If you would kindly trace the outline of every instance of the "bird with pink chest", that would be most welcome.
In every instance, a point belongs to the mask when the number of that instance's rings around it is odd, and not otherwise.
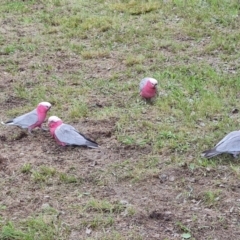
[[[48,102],[40,102],[36,108],[30,112],[27,113],[12,119],[7,121],[8,122],[1,122],[2,124],[10,126],[16,126],[20,127],[24,129],[27,128],[29,133],[31,134],[31,132],[33,129],[38,127],[42,129],[43,130],[47,130],[43,128],[42,125],[46,117],[47,113],[50,109],[51,108],[51,104]]]
[[[86,137],[75,129],[74,127],[68,124],[63,123],[61,119],[56,116],[50,116],[48,120],[48,124],[50,132],[50,133],[59,145],[64,146],[83,146],[91,148],[97,148],[98,144],[94,141]]]
[[[147,77],[143,79],[142,79],[139,86],[140,88],[140,96],[145,99],[148,100],[150,100],[156,96],[157,92],[157,85],[158,83],[156,79],[148,77]]]

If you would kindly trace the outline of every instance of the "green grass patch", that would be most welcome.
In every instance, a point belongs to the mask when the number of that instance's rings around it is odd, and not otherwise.
[[[61,236],[66,236],[68,232],[66,228],[65,229],[61,226],[59,221],[52,215],[43,215],[41,216],[29,218],[23,221],[17,225],[13,224],[13,222],[9,222],[2,226],[0,233],[0,238],[3,239],[25,240],[36,239],[42,240],[47,239],[54,239]]]

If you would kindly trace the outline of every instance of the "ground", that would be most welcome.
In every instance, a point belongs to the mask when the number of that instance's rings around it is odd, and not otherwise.
[[[51,137],[48,131],[33,129],[33,134],[16,127],[0,125],[0,239],[67,239],[71,240],[82,239],[198,239],[238,239],[240,234],[240,173],[239,160],[224,154],[209,160],[201,157],[201,152],[212,147],[229,132],[239,129],[240,68],[239,1],[197,1],[155,1],[69,0],[13,1],[3,0],[0,7],[0,104],[0,120],[4,121],[34,109],[39,102],[48,101],[53,105],[47,116],[56,115],[99,144],[98,149],[89,149],[82,147],[60,147]],[[138,84],[146,75],[158,79],[158,96],[149,104],[139,97]]]

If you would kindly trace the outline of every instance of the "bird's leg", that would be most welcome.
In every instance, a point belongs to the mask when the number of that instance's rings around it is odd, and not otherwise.
[[[29,128],[28,129],[28,133],[31,135],[32,135],[34,134],[30,131],[33,129]]]
[[[150,105],[153,105],[153,102],[152,98],[148,98],[150,99],[146,99],[146,103]]]

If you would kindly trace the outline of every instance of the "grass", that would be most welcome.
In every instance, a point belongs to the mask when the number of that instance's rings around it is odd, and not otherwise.
[[[204,194],[203,198],[207,205],[215,205],[219,200],[221,191],[217,190],[212,191],[210,190],[203,193],[203,196]]]
[[[33,181],[37,183],[38,182],[46,182],[47,180],[55,175],[56,171],[53,167],[43,166],[42,166],[38,169],[40,170],[33,170],[32,173],[32,177]]]
[[[119,203],[115,203],[113,204],[105,200],[101,201],[95,199],[91,199],[87,204],[85,207],[86,210],[91,211],[96,211],[101,213],[104,212],[114,213],[115,212],[119,213],[119,212],[123,211],[124,207]]]
[[[30,224],[29,220],[13,218],[1,220],[1,239],[12,239],[55,239],[53,234],[57,232],[59,239],[68,239],[70,232],[75,230],[84,233],[86,227],[95,230],[87,239],[130,239],[144,239],[144,231],[134,225],[133,230],[117,229],[118,223],[127,219],[137,223],[136,217],[146,210],[148,206],[143,207],[144,197],[149,198],[153,204],[159,198],[152,193],[148,193],[152,188],[159,193],[159,174],[166,174],[168,179],[175,175],[174,181],[165,183],[172,194],[170,200],[173,210],[177,195],[188,191],[187,185],[192,184],[193,194],[203,207],[218,209],[224,205],[225,195],[232,195],[230,191],[231,187],[220,190],[228,192],[224,195],[214,184],[212,178],[229,177],[229,182],[235,182],[233,176],[239,178],[239,163],[227,156],[219,156],[211,160],[201,159],[201,152],[212,147],[229,132],[239,128],[239,113],[233,114],[232,109],[239,109],[238,103],[240,87],[239,58],[240,43],[239,26],[239,1],[235,0],[192,0],[188,1],[180,0],[159,1],[155,0],[129,1],[125,0],[113,1],[53,0],[40,2],[35,0],[15,1],[3,0],[0,7],[0,19],[2,23],[0,42],[0,68],[4,74],[0,83],[0,101],[3,107],[0,111],[3,120],[31,111],[41,101],[49,101],[53,105],[50,114],[58,116],[84,133],[92,133],[104,148],[101,160],[92,153],[86,157],[84,150],[52,150],[53,144],[33,137],[30,141],[40,147],[35,151],[40,151],[41,161],[28,163],[20,158],[17,173],[24,179],[31,180],[23,191],[32,191],[37,186],[45,197],[49,195],[63,208],[76,202],[80,210],[62,215],[71,230],[65,232],[59,224],[44,225],[42,218],[37,218]],[[155,77],[159,83],[159,95],[152,105],[140,100],[138,89],[139,81],[146,76]],[[203,236],[191,222],[186,223],[185,219],[180,219],[172,228],[178,233],[191,233],[191,237],[198,239]],[[115,198],[130,198],[134,203],[124,216],[125,208]],[[6,207],[5,212],[11,209],[10,203],[0,198],[0,206]],[[12,182],[18,176],[13,175],[2,182],[1,187]],[[9,156],[14,153],[6,141],[3,146]],[[90,196],[76,197],[78,191],[82,193],[87,192]],[[136,189],[141,189],[141,195],[134,198]],[[111,137],[105,137],[104,132],[111,130]],[[190,176],[197,180],[193,183],[187,183]],[[191,205],[192,196],[184,199]],[[220,168],[226,167],[227,177]],[[89,166],[91,161],[96,161],[96,166]],[[198,185],[201,180],[210,184]],[[165,235],[162,239],[168,239],[171,235]],[[21,151],[28,149],[27,143]],[[72,161],[73,155],[79,162]],[[117,195],[110,195],[111,189]],[[75,169],[67,169],[73,164]],[[196,213],[198,220],[203,218]],[[82,161],[85,156],[89,161]],[[33,211],[39,212],[36,206]]]
[[[3,239],[14,239],[18,240],[19,239],[26,240],[35,239],[35,238],[43,240],[44,239],[54,239],[54,238],[66,235],[67,231],[68,230],[63,228],[59,225],[58,221],[53,222],[53,220],[49,221],[50,217],[46,219],[46,216],[37,216],[39,217],[34,217],[27,219],[21,223],[21,226],[15,226],[12,222],[8,222],[5,226],[3,226],[1,231],[0,234],[0,238]]]

